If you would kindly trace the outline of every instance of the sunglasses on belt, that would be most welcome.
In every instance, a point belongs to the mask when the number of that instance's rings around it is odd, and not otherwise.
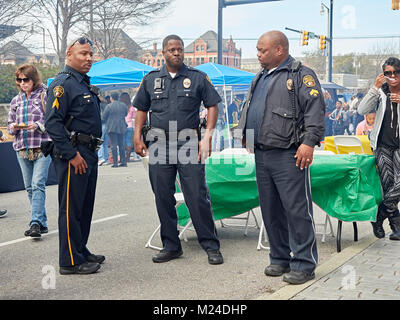
[[[384,76],[391,77],[392,75],[395,76],[399,76],[400,74],[400,70],[396,70],[394,71],[384,71]]]

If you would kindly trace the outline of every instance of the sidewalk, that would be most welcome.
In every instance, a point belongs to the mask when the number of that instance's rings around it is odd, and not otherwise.
[[[359,241],[352,246],[347,248],[322,265],[317,268],[315,279],[303,285],[297,286],[287,285],[268,297],[264,297],[264,299],[273,300],[279,299],[280,300],[400,300],[400,241],[393,241],[389,240],[388,235],[391,231],[386,229],[386,237],[383,239],[377,239],[372,235]]]

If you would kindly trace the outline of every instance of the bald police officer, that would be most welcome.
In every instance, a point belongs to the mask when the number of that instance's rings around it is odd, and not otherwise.
[[[318,259],[313,216],[309,166],[312,164],[314,147],[323,139],[325,106],[320,86],[314,72],[293,59],[289,54],[289,43],[287,38],[281,31],[273,31],[263,34],[259,39],[257,45],[257,57],[263,69],[255,76],[247,97],[238,126],[239,132],[244,134],[248,146],[255,149],[256,176],[262,214],[269,239],[270,249],[270,265],[264,270],[267,276],[283,276],[283,280],[291,284],[301,284],[314,278]]]
[[[88,240],[94,204],[97,179],[98,159],[96,150],[101,143],[102,130],[100,112],[100,103],[97,90],[90,85],[90,80],[86,73],[90,70],[92,63],[92,42],[84,36],[69,44],[66,55],[66,65],[63,71],[56,76],[48,88],[45,126],[51,138],[54,142],[54,147],[51,154],[57,172],[59,184],[59,261],[61,274],[89,274],[94,273],[100,268],[100,264],[105,260],[105,256],[92,254],[86,246]]]
[[[177,215],[175,206],[176,202],[174,197],[176,176],[178,172],[186,204],[189,210],[192,222],[197,234],[199,243],[208,255],[208,263],[213,264],[222,264],[223,260],[212,214],[209,194],[205,179],[205,166],[204,161],[211,153],[212,131],[215,127],[218,111],[217,104],[222,100],[205,74],[184,64],[184,45],[182,39],[175,35],[169,35],[163,41],[163,53],[166,63],[162,68],[151,72],[144,77],[133,104],[138,110],[136,116],[134,141],[136,153],[143,157],[149,154],[149,175],[152,188],[155,195],[156,206],[161,225],[160,231],[163,248],[152,260],[156,263],[167,262],[182,255],[182,250],[177,228]],[[202,100],[208,111],[207,127],[203,139],[198,132],[200,122],[199,110]],[[151,140],[148,149],[141,137],[141,130],[146,120],[149,111],[151,129],[144,139]]]

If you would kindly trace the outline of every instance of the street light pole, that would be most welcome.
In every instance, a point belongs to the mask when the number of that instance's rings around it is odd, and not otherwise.
[[[223,25],[222,27],[223,21],[223,16],[224,0],[218,0],[218,35],[217,62],[218,64],[222,64],[222,41]]]
[[[327,75],[327,80],[332,83],[332,72],[333,56],[332,52],[334,51],[332,50],[333,40],[333,0],[330,0],[330,7],[326,6],[322,1],[321,4],[321,15],[323,15],[325,11],[325,9],[327,10],[328,20],[327,32],[328,34],[328,48],[327,67],[326,71]]]
[[[328,81],[331,82],[332,82],[332,76],[333,56],[333,0],[330,0],[330,9],[329,13],[330,15],[329,22],[330,20],[329,31],[329,40],[330,38],[329,45],[329,49],[328,53],[329,59],[329,66]]]

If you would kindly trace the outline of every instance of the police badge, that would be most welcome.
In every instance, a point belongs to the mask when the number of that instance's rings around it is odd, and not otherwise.
[[[190,88],[191,84],[191,80],[189,78],[185,78],[183,81],[183,87],[186,89]]]

